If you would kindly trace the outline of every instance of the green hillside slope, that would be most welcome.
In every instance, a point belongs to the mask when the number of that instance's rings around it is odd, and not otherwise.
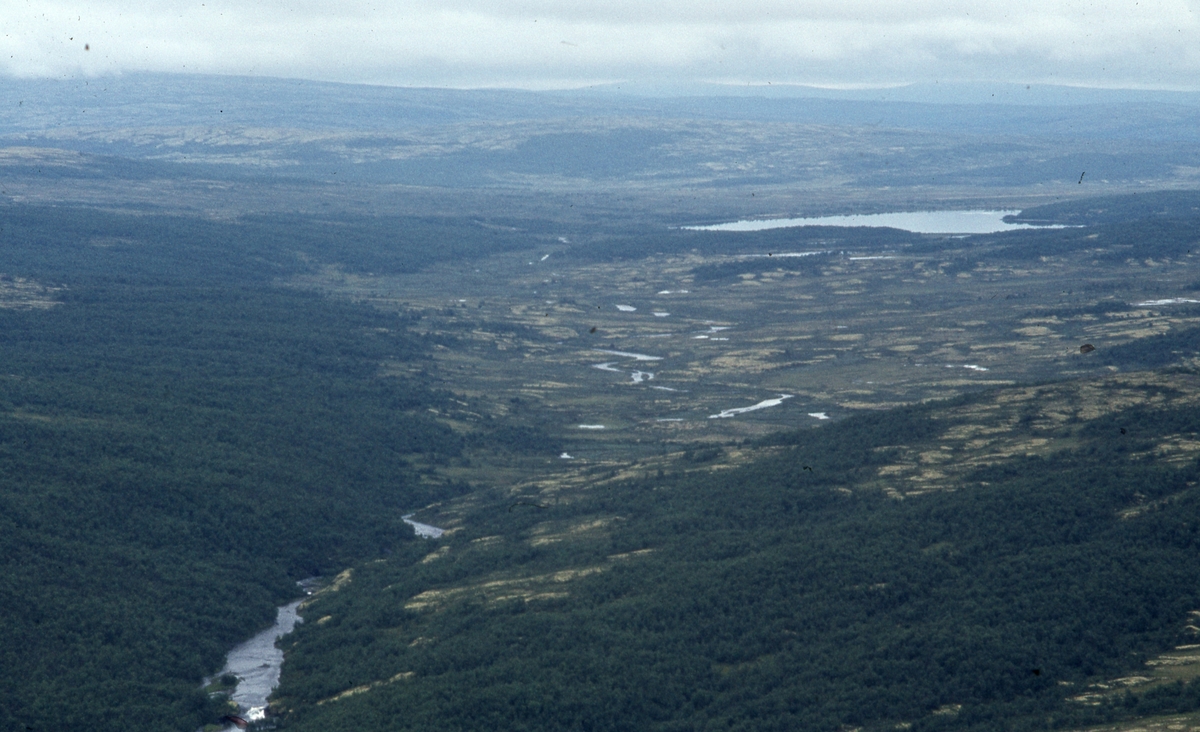
[[[341,224],[344,240],[323,231],[331,226],[299,218],[230,222],[64,208],[13,206],[0,209],[0,544],[0,729],[190,729],[217,718],[198,681],[218,669],[228,648],[270,621],[279,601],[300,594],[293,581],[385,553],[410,551],[413,535],[400,516],[413,507],[466,490],[462,484],[421,480],[412,462],[458,454],[463,440],[426,411],[443,397],[422,373],[430,344],[406,332],[397,315],[271,284],[274,278],[315,267],[304,248],[319,240],[334,257],[366,242],[377,249],[382,229]],[[445,237],[446,226],[414,222],[381,256],[410,267],[458,253],[427,246],[429,232]]]
[[[461,526],[421,561],[393,560],[359,567],[348,585],[314,600],[291,644],[279,701],[288,730],[393,729],[523,730],[844,729],[1050,729],[1099,722],[1146,709],[1180,709],[1195,705],[1200,687],[1173,688],[1092,705],[1071,700],[1096,680],[1132,672],[1157,653],[1192,639],[1187,613],[1200,607],[1200,504],[1198,448],[1200,382],[1194,376],[1135,376],[1017,389],[857,417],[761,446],[743,466],[722,471],[681,460],[665,471],[540,495],[542,510],[504,497],[429,516]]]

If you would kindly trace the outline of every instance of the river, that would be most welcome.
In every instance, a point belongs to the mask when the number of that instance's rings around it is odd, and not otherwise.
[[[228,654],[225,666],[218,675],[233,674],[239,679],[230,699],[238,705],[238,715],[251,722],[264,719],[268,697],[278,684],[284,655],[282,650],[276,647],[277,640],[292,631],[297,623],[302,622],[297,609],[304,599],[299,599],[278,608],[275,624],[232,649]],[[227,725],[224,730],[235,730],[234,725]]]
[[[416,535],[423,538],[434,539],[441,537],[446,531],[441,528],[411,520],[411,516],[415,514],[408,514],[402,517],[405,523],[409,524],[413,528]]]
[[[276,620],[273,625],[232,649],[227,655],[225,666],[217,675],[205,681],[206,685],[214,679],[231,673],[239,679],[230,699],[238,706],[238,715],[251,722],[263,719],[265,715],[269,696],[279,683],[281,668],[284,657],[283,651],[276,646],[278,639],[290,633],[302,619],[298,614],[299,606],[308,598],[300,598],[277,608]],[[310,597],[321,584],[321,578],[313,577],[297,582],[298,586]],[[228,725],[223,730],[235,730],[234,725]]]
[[[284,654],[276,645],[278,640],[289,633],[303,620],[297,612],[305,597],[279,607],[274,624],[228,652],[225,667],[215,676],[205,681],[205,685],[226,674],[236,675],[238,681],[230,698],[237,706],[239,716],[252,723],[265,718],[269,696],[279,683]],[[412,513],[402,519],[414,528],[416,534],[424,538],[438,538],[444,533],[443,529],[411,520]],[[310,578],[297,583],[309,596],[321,583],[320,578]],[[223,728],[223,732],[237,730],[236,726],[230,724]]]

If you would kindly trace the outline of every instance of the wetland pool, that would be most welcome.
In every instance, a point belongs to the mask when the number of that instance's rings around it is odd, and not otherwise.
[[[792,398],[795,395],[787,394],[782,394],[777,398],[764,400],[756,404],[746,407],[726,409],[717,414],[711,415],[707,419],[723,419],[758,410],[780,405],[784,400]]]

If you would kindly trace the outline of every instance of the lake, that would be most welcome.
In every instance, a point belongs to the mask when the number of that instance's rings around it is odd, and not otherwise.
[[[1002,221],[1003,217],[1020,213],[1014,210],[965,210],[959,211],[896,212],[892,213],[780,219],[746,220],[713,225],[680,227],[687,230],[745,232],[781,228],[808,226],[871,227],[889,227],[917,233],[944,234],[980,234],[1034,228],[1062,228],[1057,226],[1033,226],[1025,224],[1009,224]]]

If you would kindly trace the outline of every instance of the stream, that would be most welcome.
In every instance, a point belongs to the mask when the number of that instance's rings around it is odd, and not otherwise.
[[[417,536],[424,538],[439,538],[445,531],[444,529],[430,525],[410,520],[414,514],[410,513],[402,517],[404,522],[412,526]]]

